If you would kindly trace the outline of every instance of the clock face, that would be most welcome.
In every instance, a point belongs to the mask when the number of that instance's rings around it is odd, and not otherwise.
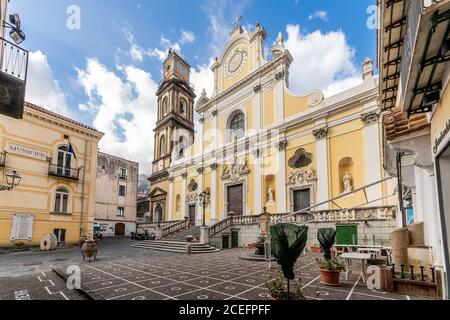
[[[226,60],[225,69],[225,74],[227,78],[232,78],[234,77],[241,72],[247,61],[247,47],[244,45],[239,45],[233,49],[229,54]]]

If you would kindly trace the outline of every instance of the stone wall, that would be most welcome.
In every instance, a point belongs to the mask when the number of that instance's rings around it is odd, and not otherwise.
[[[332,228],[336,229],[336,226],[343,225],[357,225],[358,244],[363,245],[377,245],[390,246],[391,242],[391,232],[398,228],[396,220],[370,220],[366,226],[365,221],[356,221],[346,224],[342,223],[338,224],[331,222],[310,223],[308,233],[308,245],[318,245],[317,236],[317,232],[319,228]]]
[[[332,228],[336,229],[336,225],[357,225],[358,244],[363,245],[377,245],[390,246],[391,242],[390,233],[397,228],[397,222],[394,220],[370,220],[366,226],[365,221],[355,221],[347,224],[341,223],[337,224],[333,222],[320,222],[308,224],[308,241],[307,246],[318,245],[317,236],[317,232],[319,228]],[[257,238],[260,234],[260,230],[258,225],[233,225],[210,238],[210,244],[218,248],[222,249],[222,235],[230,235],[230,249],[231,247],[231,231],[239,231],[239,247],[247,247],[248,245],[256,242]]]

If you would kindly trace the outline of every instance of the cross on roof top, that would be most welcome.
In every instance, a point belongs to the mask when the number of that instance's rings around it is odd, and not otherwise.
[[[233,24],[234,28],[238,28],[240,25],[240,23],[243,18],[242,16],[236,15],[236,19],[234,23]]]

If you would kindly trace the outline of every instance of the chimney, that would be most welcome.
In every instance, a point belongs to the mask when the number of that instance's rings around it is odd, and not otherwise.
[[[368,58],[365,58],[362,68],[362,74],[363,80],[373,78],[374,74],[373,62],[372,59]]]

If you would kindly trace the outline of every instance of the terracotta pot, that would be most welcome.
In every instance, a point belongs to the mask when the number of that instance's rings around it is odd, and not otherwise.
[[[341,284],[339,283],[340,273],[342,271],[328,270],[324,269],[320,269],[320,283],[325,285],[334,286],[338,286]]]
[[[311,252],[314,253],[321,253],[321,249],[320,246],[312,246],[311,248]]]
[[[306,300],[304,297],[300,298],[295,295],[295,294],[291,292],[289,295],[289,299],[287,299],[287,292],[283,292],[285,291],[281,292],[276,293],[280,296],[282,296],[282,298],[275,298],[270,292],[268,298],[271,300]]]

